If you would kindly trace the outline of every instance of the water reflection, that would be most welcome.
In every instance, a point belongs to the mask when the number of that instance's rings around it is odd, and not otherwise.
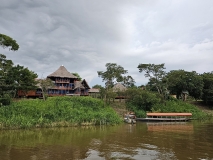
[[[61,128],[26,130],[10,130],[0,131],[0,160],[45,160],[49,159],[53,160],[76,159],[88,160],[93,159],[139,159],[149,160],[158,159],[170,159],[174,160],[176,159],[180,160],[189,159],[213,159],[213,138],[211,134],[213,131],[213,126],[212,122],[206,123],[200,123],[196,122],[192,123],[154,123],[143,123],[141,122],[133,125],[125,124],[117,126],[97,126],[69,128]]]
[[[194,132],[193,125],[192,123],[184,122],[159,122],[157,123],[147,123],[147,128],[148,128],[147,130],[151,132],[176,132],[188,134],[192,134]]]

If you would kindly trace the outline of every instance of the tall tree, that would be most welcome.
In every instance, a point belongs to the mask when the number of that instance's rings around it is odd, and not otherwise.
[[[7,75],[8,77],[8,72],[11,68],[13,66],[13,62],[11,60],[7,60],[5,55],[1,54],[0,55],[0,103],[5,104],[9,104],[10,102],[10,97],[11,91],[9,89],[11,85],[8,86],[6,83]]]
[[[47,78],[45,79],[39,79],[39,85],[41,88],[42,92],[43,100],[46,100],[48,93],[48,89],[53,87],[54,85],[54,84],[51,79]]]
[[[103,71],[99,71],[97,72],[99,77],[101,77],[104,82],[105,80],[105,85],[107,90],[112,87],[113,87],[114,84],[118,82],[122,82],[123,78],[123,75],[129,72],[126,71],[128,70],[125,70],[122,66],[118,65],[115,63],[108,63],[104,66],[106,66],[106,70],[105,72]]]
[[[0,55],[0,105],[2,104],[6,105],[10,103],[11,95],[11,90],[8,89],[11,87],[11,84],[9,85],[6,84],[6,79],[8,75],[8,70],[13,66],[13,62],[11,60],[7,60],[5,55],[1,54]],[[10,37],[6,35],[2,34],[0,34],[0,47],[1,45],[4,49],[5,48],[9,47],[9,49],[15,51],[19,49],[19,45],[17,44],[15,40],[14,40]]]
[[[139,64],[137,68],[139,69],[139,72],[145,72],[144,76],[149,78],[149,83],[150,81],[151,85],[155,87],[159,94],[164,95],[165,95],[166,92],[167,94],[167,86],[166,79],[164,78],[166,74],[165,70],[164,72],[165,66],[164,68],[164,63],[162,64]]]
[[[128,75],[129,76],[123,76],[123,80],[122,83],[124,86],[129,88],[130,87],[134,87],[135,82],[133,78],[132,77]]]
[[[9,49],[15,51],[19,49],[19,46],[17,42],[10,37],[6,35],[2,34],[0,34],[0,47],[1,45],[4,49],[5,48],[9,47]]]

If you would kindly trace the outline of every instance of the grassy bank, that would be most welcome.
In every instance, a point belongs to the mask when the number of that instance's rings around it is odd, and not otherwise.
[[[127,102],[127,108],[131,108],[129,109],[135,112],[137,117],[144,118],[146,117],[146,112],[164,112],[168,113],[169,112],[173,112],[177,113],[178,112],[182,113],[187,112],[192,113],[192,118],[194,119],[203,120],[207,119],[211,119],[213,118],[213,114],[212,114],[209,112],[205,112],[197,106],[193,104],[189,104],[191,103],[180,101],[182,100],[172,99],[174,100],[169,100],[163,103],[162,103],[155,104],[152,106],[150,111],[146,111],[141,109],[137,109],[140,107],[136,106],[132,106],[132,104],[128,104]]]
[[[10,106],[6,106],[0,107],[0,128],[3,129],[9,128],[10,129],[22,128],[43,127],[69,126],[84,125],[100,125],[111,124],[111,125],[120,123],[121,121],[120,117],[116,113],[111,107],[104,105],[103,101],[89,97],[52,97],[45,101],[37,99],[33,100],[21,100],[17,102],[12,103]]]
[[[192,113],[192,118],[195,119],[201,120],[204,119],[209,119],[213,118],[213,115],[202,111],[200,108],[192,104],[185,102],[184,102],[180,100],[172,100],[168,101],[164,104],[158,104],[152,107],[152,111],[155,112],[178,112],[183,113],[185,112]]]

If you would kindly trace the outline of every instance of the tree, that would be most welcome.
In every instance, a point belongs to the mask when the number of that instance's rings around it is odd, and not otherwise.
[[[149,83],[156,88],[157,92],[162,95],[164,95],[168,92],[167,90],[167,86],[166,79],[164,78],[166,74],[167,73],[163,70],[165,69],[164,64],[139,64],[137,68],[139,69],[139,72],[145,72],[144,76],[149,78]]]
[[[127,109],[132,110],[138,110],[151,111],[151,108],[154,107],[152,106],[161,102],[161,98],[158,95],[158,93],[153,93],[149,91],[145,90],[143,90],[140,88],[129,88],[126,92],[127,98],[128,96],[127,103]]]
[[[118,65],[115,63],[108,63],[104,66],[106,66],[106,70],[105,72],[101,71],[97,71],[99,78],[100,76],[105,83],[105,92],[102,88],[102,93],[106,94],[104,96],[106,101],[107,101],[107,97],[111,97],[111,98],[115,96],[113,93],[112,95],[110,90],[114,85],[114,84],[118,82],[122,82],[123,80],[123,75],[129,72],[126,71],[128,70],[125,70],[122,66]],[[113,96],[108,96],[111,95]]]
[[[101,85],[97,84],[92,87],[93,88],[99,89],[104,87],[101,86]]]
[[[5,48],[9,47],[9,49],[15,51],[19,49],[19,46],[15,40],[14,40],[10,37],[6,35],[2,34],[0,34],[0,47],[1,45],[4,49]]]
[[[117,94],[118,93],[114,92],[112,88],[111,88],[107,90],[106,93],[106,102],[107,100],[110,105],[110,100],[113,100],[113,103],[115,98],[116,98]]]
[[[108,91],[108,89],[113,87],[114,84],[118,82],[122,82],[123,78],[123,74],[126,74],[127,73],[127,69],[126,71],[122,66],[118,65],[115,63],[108,63],[104,66],[106,66],[106,70],[105,72],[101,71],[99,71],[97,72],[99,77],[101,77],[105,83],[105,87]]]
[[[48,89],[53,87],[54,85],[54,84],[51,79],[47,78],[45,79],[39,79],[39,85],[41,88],[42,92],[43,100],[46,100],[46,98],[48,94]]]
[[[8,90],[9,85],[6,85],[6,76],[8,75],[7,72],[13,65],[13,62],[11,60],[7,60],[5,55],[1,54],[0,55],[0,104],[6,105],[10,104],[10,98],[11,100],[10,93],[11,90]],[[9,47],[9,49],[15,51],[19,49],[19,45],[17,44],[15,40],[14,40],[10,37],[6,35],[2,34],[0,34],[0,46],[2,46],[4,48]]]
[[[9,86],[11,86],[7,88],[12,92],[10,93],[14,93],[14,97],[16,93],[16,91],[20,90],[26,95],[29,90],[33,90],[37,88],[37,82],[34,80],[36,79],[38,75],[32,71],[31,71],[27,68],[23,67],[25,66],[15,65],[17,66],[12,66],[8,71],[6,78],[6,85]]]
[[[123,82],[122,83],[125,87],[129,88],[130,87],[134,87],[135,85],[134,86],[135,82],[134,80],[131,76],[127,75],[129,76],[124,76],[123,78]]]
[[[182,97],[182,100],[185,101],[188,94],[197,100],[197,99],[201,98],[202,94],[203,85],[203,81],[202,76],[197,73],[194,71],[190,72],[182,70],[174,70],[167,73],[168,84],[168,88],[172,94],[176,94],[178,99],[179,98]]]
[[[202,74],[204,86],[203,87],[203,92],[202,99],[206,104],[213,103],[213,72],[208,72],[210,73],[204,73]]]
[[[5,106],[9,102],[11,97],[15,97],[16,94],[18,90],[20,90],[24,92],[26,95],[27,91],[37,88],[36,87],[36,83],[35,79],[37,78],[37,74],[32,71],[31,71],[23,66],[18,65],[14,66],[12,61],[11,60],[7,60],[5,55],[0,54],[0,103],[4,104]]]
[[[6,81],[8,74],[8,72],[13,65],[13,62],[11,60],[7,60],[5,55],[1,54],[0,55],[0,103],[2,103],[4,105],[8,105],[10,102],[10,97],[11,91],[9,90],[10,86],[9,84],[9,87],[6,83]]]
[[[78,73],[72,73],[73,75],[77,77],[80,82],[82,79]]]

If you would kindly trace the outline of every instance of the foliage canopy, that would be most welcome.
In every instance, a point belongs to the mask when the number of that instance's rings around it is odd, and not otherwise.
[[[6,35],[2,34],[0,34],[0,47],[1,45],[4,49],[5,48],[9,47],[9,49],[15,51],[19,49],[19,46],[17,42],[10,37]]]

